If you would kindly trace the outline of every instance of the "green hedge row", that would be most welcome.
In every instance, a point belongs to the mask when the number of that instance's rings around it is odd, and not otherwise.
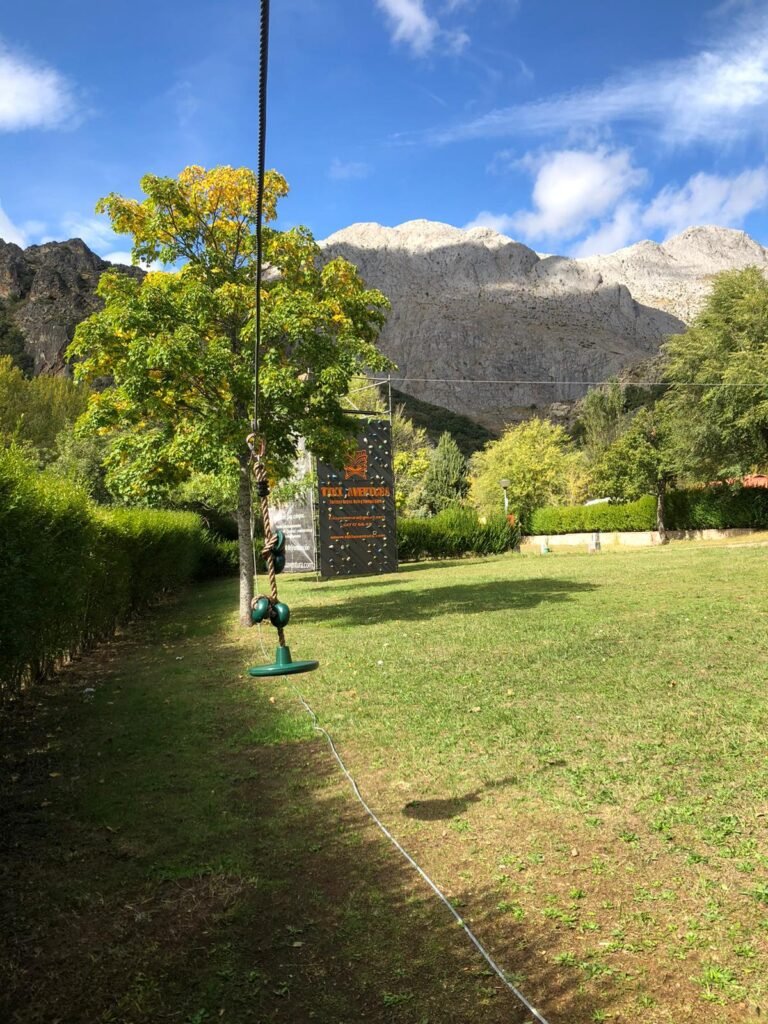
[[[646,496],[634,502],[619,505],[603,504],[583,506],[546,507],[533,511],[525,528],[526,533],[532,535],[552,535],[572,533],[604,531],[643,531],[656,529],[656,499],[650,496]]]
[[[668,530],[724,529],[729,528],[768,528],[768,488],[717,487],[670,491],[666,497],[666,526]],[[549,507],[536,510],[531,515],[524,531],[530,535],[550,535],[602,531],[643,531],[656,529],[656,498],[646,496],[634,502],[625,504],[604,504],[585,506]]]
[[[667,528],[674,530],[745,528],[768,529],[768,488],[756,488],[720,486],[704,489],[677,490],[668,495],[666,505]]]
[[[13,693],[24,683],[46,675],[59,660],[112,633],[118,623],[161,593],[183,584],[202,571],[209,575],[226,569],[228,554],[205,530],[199,518],[193,513],[101,508],[93,505],[79,489],[38,472],[18,451],[0,451],[0,690]]]
[[[486,555],[504,552],[517,546],[520,536],[518,527],[511,525],[504,515],[491,517],[484,523],[480,521],[476,512],[470,508],[448,508],[431,518],[415,519],[399,519],[397,525],[398,557],[400,561],[413,561],[424,559],[456,558],[466,555]]]

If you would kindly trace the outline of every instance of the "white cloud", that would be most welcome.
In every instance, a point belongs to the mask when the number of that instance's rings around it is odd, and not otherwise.
[[[749,213],[766,205],[768,201],[768,167],[762,167],[745,171],[731,178],[703,173],[694,174],[680,189],[668,186],[662,189],[649,205],[644,214],[643,221],[646,227],[653,229],[663,229],[669,234],[674,234],[692,225],[707,224],[730,227],[740,225]]]
[[[24,247],[27,245],[27,237],[23,229],[14,224],[5,212],[0,203],[0,239],[8,243],[12,243]]]
[[[50,129],[61,126],[70,121],[77,111],[77,104],[73,88],[67,79],[55,69],[11,50],[0,41],[0,131],[17,131],[34,128]]]
[[[721,227],[741,227],[751,212],[768,207],[768,164],[740,172],[729,177],[701,172],[693,175],[681,186],[667,185],[649,199],[643,200],[638,193],[647,180],[646,171],[633,165],[630,151],[600,148],[592,152],[581,150],[562,150],[524,158],[516,163],[534,172],[533,209],[510,214],[483,210],[466,227],[486,227],[523,239],[532,245],[543,242],[562,246],[574,256],[587,256],[615,251],[647,237],[668,237],[695,225],[715,224]]]
[[[443,52],[453,55],[458,55],[464,52],[470,42],[470,37],[462,27],[445,29],[436,18],[427,13],[424,0],[376,0],[376,4],[386,14],[390,24],[392,42],[406,44],[415,56],[421,57],[431,52],[437,47]],[[467,4],[462,0],[455,0],[443,8],[442,13],[449,15]]]
[[[433,142],[451,142],[475,138],[530,134],[564,133],[610,125],[637,125],[651,130],[672,145],[703,141],[719,145],[761,130],[768,112],[768,14],[764,11],[719,40],[718,44],[690,56],[629,70],[625,75],[609,79],[594,88],[558,95],[553,98],[492,111],[471,121],[428,135]]]
[[[532,197],[534,210],[517,212],[511,219],[511,223],[524,237],[551,239],[569,239],[582,232],[588,224],[611,210],[624,195],[644,182],[645,172],[633,166],[630,152],[626,149],[611,151],[599,147],[596,151],[564,150],[547,153],[537,157],[528,156],[520,163],[536,173]]]
[[[70,212],[62,217],[58,237],[62,239],[79,238],[98,254],[108,251],[115,251],[114,247],[121,237],[114,233],[107,218],[85,217]]]
[[[346,162],[335,158],[331,164],[328,173],[329,178],[333,180],[341,181],[366,178],[370,173],[371,169],[369,164],[359,161],[350,161]]]
[[[466,230],[479,227],[489,228],[501,234],[507,234],[514,229],[515,217],[505,214],[495,214],[489,211],[481,211],[475,218],[464,226]]]
[[[392,38],[394,42],[407,44],[416,55],[423,55],[431,49],[439,33],[439,23],[425,12],[423,0],[377,0],[377,4],[387,15],[392,27]]]
[[[134,266],[130,251],[115,251],[103,255],[102,258],[110,263],[130,266]]]
[[[643,229],[642,224],[641,206],[638,202],[631,200],[619,203],[610,218],[604,221],[571,250],[571,255],[578,257],[612,253],[642,238]]]

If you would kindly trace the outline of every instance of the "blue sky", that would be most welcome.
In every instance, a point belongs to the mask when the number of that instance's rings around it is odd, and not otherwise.
[[[613,250],[646,237],[662,240],[692,224],[711,223],[742,228],[768,245],[768,0],[647,0],[644,4],[562,0],[272,0],[268,163],[285,174],[293,190],[281,209],[281,226],[306,223],[319,239],[358,220],[394,224],[423,217],[462,226],[487,224],[542,251],[582,255]],[[128,249],[92,211],[97,198],[111,190],[136,196],[142,173],[176,174],[185,164],[255,164],[259,12],[256,0],[158,0],[152,3],[27,0],[0,13],[0,237],[23,244],[78,235],[103,256]]]

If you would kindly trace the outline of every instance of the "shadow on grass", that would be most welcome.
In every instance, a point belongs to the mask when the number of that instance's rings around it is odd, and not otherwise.
[[[502,789],[508,786],[514,786],[520,782],[516,776],[509,776],[502,779],[487,783],[464,795],[450,798],[434,798],[410,801],[403,807],[402,812],[406,817],[425,821],[446,820],[464,814],[470,805],[480,801],[483,793],[491,790]]]
[[[481,614],[502,609],[527,610],[545,602],[554,603],[571,600],[573,595],[598,589],[596,584],[563,579],[535,579],[502,581],[501,580],[460,582],[450,586],[418,588],[406,586],[395,590],[392,583],[386,593],[354,595],[345,600],[347,589],[339,593],[340,601],[330,606],[301,608],[301,621],[312,622],[324,621],[331,624],[344,626],[384,621],[412,621],[423,620],[447,614]]]
[[[3,790],[11,826],[4,835],[1,885],[9,903],[0,993],[2,1019],[16,1024],[121,1022],[125,1024],[191,1024],[216,1019],[237,1022],[445,1022],[488,1024],[530,1021],[407,863],[388,844],[354,800],[323,743],[314,739],[286,693],[243,680],[244,651],[211,637],[205,624],[216,612],[221,593],[214,589],[209,603],[195,594],[151,623],[136,625],[124,640],[90,656],[36,695],[35,703],[11,724]],[[496,909],[498,892],[450,892],[468,922],[528,997],[553,1024],[587,1024],[596,1007],[580,989],[578,970],[551,962],[544,922],[503,920]]]

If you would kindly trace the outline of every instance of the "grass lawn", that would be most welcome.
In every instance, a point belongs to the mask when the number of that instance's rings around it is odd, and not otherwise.
[[[593,1022],[758,1022],[768,1013],[768,596],[765,547],[683,544],[596,556],[561,554],[405,566],[397,576],[329,583],[281,579],[281,595],[294,609],[289,638],[295,657],[318,657],[321,671],[294,679],[332,735],[370,804],[447,894],[515,983],[553,1024]],[[4,831],[4,897],[16,926],[3,932],[6,984],[0,983],[0,1016],[13,1022],[304,1022],[515,1022],[528,1020],[423,884],[362,813],[286,679],[251,681],[243,670],[262,658],[258,631],[238,632],[233,580],[190,592],[70,669],[7,719],[2,788],[11,827]],[[262,632],[271,659],[273,630]]]

